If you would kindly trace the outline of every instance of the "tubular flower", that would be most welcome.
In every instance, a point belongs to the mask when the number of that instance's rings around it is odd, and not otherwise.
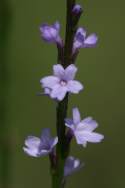
[[[40,28],[41,35],[44,41],[48,42],[49,43],[55,43],[62,44],[62,40],[59,34],[60,30],[60,26],[59,22],[55,22],[54,24],[49,26],[48,24],[42,24]]]
[[[63,100],[67,92],[76,94],[80,92],[83,88],[83,85],[78,81],[74,80],[75,75],[77,71],[77,70],[76,66],[72,64],[70,65],[65,69],[64,69],[62,65],[58,64],[53,66],[53,74],[55,75],[45,77],[40,80],[40,82],[42,86],[44,89],[44,93],[50,96],[51,98],[56,99],[60,101]]]
[[[80,162],[80,160],[73,157],[74,156],[69,156],[66,160],[64,170],[64,175],[65,177],[71,175],[75,172],[79,171],[84,165],[84,164]]]
[[[81,5],[77,4],[73,7],[72,12],[73,13],[78,14],[82,12],[82,8]]]
[[[101,141],[104,137],[103,135],[95,132],[93,132],[98,126],[97,122],[90,117],[84,118],[86,119],[81,120],[80,114],[78,108],[73,108],[73,119],[66,119],[65,121],[65,125],[71,129],[72,133],[75,137],[78,145],[79,144],[80,144],[84,146],[85,148],[87,144],[87,142],[95,143],[97,143],[101,142]]]
[[[46,155],[52,152],[52,151],[54,147],[57,143],[58,141],[58,137],[52,138],[50,135],[50,129],[46,128],[44,129],[43,129],[42,133],[41,138],[40,138],[33,136],[28,136],[26,140],[25,141],[25,147],[23,147],[24,152],[28,154],[30,156],[34,157],[38,157]]]
[[[81,49],[79,48],[84,48],[95,47],[96,43],[97,45],[98,38],[96,34],[94,33],[93,33],[88,36],[86,36],[86,30],[84,28],[80,27],[79,29],[78,27],[75,37],[73,47],[73,53],[77,50]]]

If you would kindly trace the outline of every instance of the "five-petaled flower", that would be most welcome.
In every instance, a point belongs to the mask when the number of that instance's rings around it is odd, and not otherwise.
[[[96,34],[94,33],[93,33],[88,36],[86,36],[86,30],[84,28],[80,27],[79,29],[78,27],[74,40],[73,49],[73,53],[75,53],[75,51],[81,49],[79,48],[84,48],[95,47],[96,43],[97,45],[98,38]]]
[[[53,66],[53,74],[55,75],[45,77],[40,80],[40,82],[42,86],[44,89],[45,94],[48,94],[51,98],[56,99],[60,101],[63,100],[67,92],[76,94],[80,92],[83,88],[83,86],[79,81],[73,80],[77,71],[77,70],[76,66],[72,64],[70,65],[65,69],[64,69],[62,65],[58,64]]]
[[[81,120],[80,114],[78,108],[73,108],[73,119],[65,119],[65,125],[71,129],[72,133],[75,137],[78,145],[79,144],[80,144],[84,146],[85,148],[87,144],[87,142],[97,143],[102,141],[101,140],[105,137],[103,135],[92,131],[97,128],[98,125],[97,122],[90,117],[84,118],[86,119]]]
[[[54,146],[56,145],[58,141],[58,137],[52,138],[50,134],[50,129],[46,128],[44,129],[43,129],[42,133],[41,138],[40,138],[33,136],[28,136],[26,140],[25,141],[25,147],[23,147],[24,152],[33,157],[38,157],[46,155],[52,152],[53,152]]]
[[[75,172],[79,171],[84,165],[79,159],[72,157],[74,156],[69,156],[66,160],[64,168],[64,177],[71,175]]]
[[[62,40],[59,34],[60,30],[60,26],[59,22],[55,22],[53,25],[43,24],[41,25],[40,29],[41,35],[44,41],[51,43],[55,43],[61,45],[62,45]]]

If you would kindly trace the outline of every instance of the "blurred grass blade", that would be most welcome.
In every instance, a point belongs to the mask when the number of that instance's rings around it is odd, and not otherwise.
[[[7,0],[0,0],[0,89],[1,87],[0,92],[0,187],[5,188],[10,187],[9,182],[9,169],[11,154],[10,150],[9,133],[9,125],[7,125],[6,120],[7,102],[8,84],[9,86],[8,77],[7,56],[7,47],[8,35],[10,20],[10,8]]]

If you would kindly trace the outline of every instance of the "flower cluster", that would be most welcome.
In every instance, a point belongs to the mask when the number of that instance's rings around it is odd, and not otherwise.
[[[72,62],[67,62],[66,67],[63,62],[60,64],[53,65],[53,75],[46,76],[40,79],[40,84],[44,91],[43,93],[56,101],[58,104],[65,99],[66,96],[70,94],[77,94],[85,88],[82,83],[76,80],[75,81],[75,76],[78,69]],[[101,142],[104,137],[103,135],[93,131],[98,127],[98,123],[91,117],[88,117],[84,119],[81,119],[79,111],[77,107],[72,109],[73,116],[74,117],[70,119],[66,117],[63,119],[65,126],[66,131],[65,132],[66,139],[68,140],[68,136],[70,135],[70,139],[69,145],[73,137],[75,138],[78,145],[82,145],[83,147],[87,147],[87,142],[96,143]],[[52,160],[51,156],[53,155],[55,161],[58,158],[55,147],[58,142],[59,138],[57,137],[52,138],[50,133],[50,129],[43,129],[42,133],[40,138],[33,136],[28,136],[25,141],[25,145],[23,148],[24,152],[30,156],[35,157],[39,157],[49,155]],[[81,48],[86,48],[95,47],[97,43],[98,39],[97,35],[94,33],[87,36],[87,33],[85,29],[80,26],[76,31],[73,39],[73,43],[70,56],[73,57],[75,53],[78,53]],[[56,44],[58,48],[62,49],[62,52],[64,52],[64,43],[60,35],[60,26],[59,22],[55,22],[53,25],[44,24],[40,26],[40,31],[42,39],[47,42]],[[83,167],[84,165],[80,160],[75,158],[72,156],[68,156],[65,160],[64,173],[64,177],[66,177],[77,171]],[[80,5],[76,4],[73,8],[71,13],[76,16],[81,14],[82,8]]]

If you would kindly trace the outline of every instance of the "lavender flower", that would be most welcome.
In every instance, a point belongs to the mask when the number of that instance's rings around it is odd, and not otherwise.
[[[72,12],[76,14],[77,14],[81,13],[82,9],[81,5],[77,4],[73,7]]]
[[[60,36],[59,33],[60,29],[60,25],[59,22],[55,22],[54,24],[49,26],[48,24],[42,24],[41,28],[40,26],[41,35],[44,41],[48,42],[49,43],[54,43],[62,45],[62,41]]]
[[[38,157],[46,155],[52,152],[52,151],[54,147],[57,143],[58,141],[58,137],[52,138],[50,135],[50,129],[46,128],[47,129],[43,129],[42,133],[41,138],[40,138],[33,136],[28,136],[26,140],[25,141],[25,146],[27,147],[23,147],[24,152],[28,154],[30,156],[34,157]]]
[[[101,140],[105,137],[103,135],[92,131],[98,127],[98,126],[97,122],[90,117],[84,118],[86,119],[81,120],[80,114],[78,108],[73,108],[73,119],[66,119],[65,121],[65,125],[71,129],[74,136],[75,136],[77,143],[78,144],[80,144],[84,146],[85,148],[87,144],[87,142],[97,143],[102,141]]]
[[[87,37],[86,35],[86,31],[85,29],[80,27],[79,29],[78,27],[75,37],[73,47],[73,54],[76,50],[80,50],[78,49],[82,48],[95,47],[96,44],[98,39],[97,35],[95,33],[91,34]]]
[[[51,98],[56,99],[60,101],[64,98],[67,92],[76,94],[80,92],[83,88],[83,86],[79,81],[73,80],[77,71],[77,70],[76,66],[72,64],[70,65],[65,69],[64,69],[62,65],[58,64],[53,66],[53,74],[55,75],[45,77],[40,80],[40,82],[42,86],[44,89],[45,94],[48,94]]]
[[[80,160],[75,158],[71,156],[69,156],[66,160],[64,168],[64,175],[65,177],[71,175],[75,172],[76,172],[81,169],[84,165],[84,164],[80,162]]]

